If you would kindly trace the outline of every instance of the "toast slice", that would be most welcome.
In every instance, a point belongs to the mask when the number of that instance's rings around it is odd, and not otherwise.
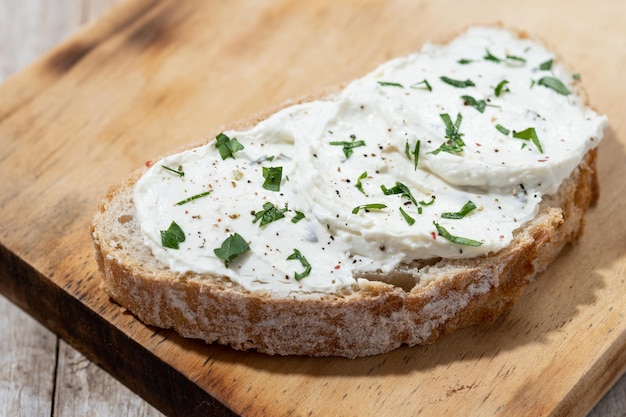
[[[248,285],[219,269],[214,271],[183,269],[163,257],[147,243],[137,185],[153,167],[140,169],[108,191],[93,219],[91,231],[103,287],[113,300],[130,311],[146,324],[173,329],[183,336],[227,345],[240,350],[253,349],[266,354],[358,357],[388,352],[404,344],[411,346],[434,342],[438,337],[459,327],[491,322],[513,306],[527,284],[557,257],[565,245],[576,240],[582,234],[585,212],[597,200],[599,191],[596,173],[596,145],[601,137],[593,137],[593,144],[579,156],[573,169],[548,193],[541,194],[532,218],[515,228],[505,246],[474,255],[452,256],[434,256],[430,251],[421,256],[419,251],[409,254],[410,258],[394,263],[392,269],[377,267],[352,272],[350,284],[323,290],[309,291],[301,285],[287,293]],[[445,242],[447,230],[431,236],[463,253],[466,243]],[[265,116],[237,126],[235,133],[253,129]],[[247,260],[220,258],[229,274],[237,262],[242,263]],[[207,146],[217,148],[222,132],[206,143],[190,147]],[[416,171],[418,154],[402,151]],[[290,283],[303,282],[309,277],[295,273],[295,277],[285,277]],[[378,87],[399,87],[391,81],[379,82]],[[254,213],[248,221],[261,230],[257,217]],[[464,115],[476,109],[464,102]],[[205,191],[206,203],[210,205],[213,195]],[[598,117],[599,132],[607,121]],[[316,215],[313,209],[306,212],[307,219]],[[464,190],[478,185],[456,185]],[[431,149],[429,158],[437,156],[436,148]],[[336,94],[322,99],[336,101]],[[344,164],[351,156],[346,156],[339,163]],[[168,247],[167,251],[182,251]],[[227,160],[216,156],[215,161]],[[374,212],[379,208],[367,207]]]

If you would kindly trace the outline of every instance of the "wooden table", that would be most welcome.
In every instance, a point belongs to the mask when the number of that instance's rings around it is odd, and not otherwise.
[[[138,416],[159,416],[159,412],[95,365],[64,341],[31,318],[3,297],[0,297],[0,415],[47,416],[115,415]],[[0,82],[25,67],[42,54],[66,38],[78,28],[98,17],[113,4],[114,0],[36,0],[30,1],[0,0]],[[613,416],[626,416],[626,377],[622,377],[588,415],[592,417]]]

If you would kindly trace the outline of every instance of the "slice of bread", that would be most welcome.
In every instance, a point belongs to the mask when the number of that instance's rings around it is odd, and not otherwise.
[[[173,329],[183,336],[227,345],[244,350],[253,349],[266,354],[359,357],[387,352],[405,344],[410,346],[434,342],[441,335],[460,327],[491,322],[513,306],[527,284],[557,257],[565,245],[576,240],[582,232],[585,213],[598,196],[596,169],[596,149],[592,148],[581,156],[581,161],[553,194],[543,196],[535,217],[515,230],[510,245],[494,253],[459,259],[429,257],[399,264],[391,273],[369,272],[362,274],[359,286],[346,287],[335,292],[315,293],[308,297],[292,297],[251,290],[220,274],[173,271],[145,245],[134,201],[134,186],[147,169],[139,170],[109,190],[93,220],[91,231],[104,290],[119,304],[130,311],[146,324]],[[239,125],[238,130],[253,126],[259,119]]]

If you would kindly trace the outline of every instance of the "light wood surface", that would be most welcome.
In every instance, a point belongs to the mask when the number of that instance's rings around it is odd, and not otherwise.
[[[484,2],[479,6],[454,1],[309,3],[274,1],[265,3],[137,1],[117,5],[111,13],[0,87],[0,170],[4,182],[0,190],[0,291],[168,414],[191,415],[194,411],[228,415],[225,405],[244,415],[415,415],[418,410],[427,415],[585,415],[624,371],[624,252],[624,191],[626,128],[620,116],[626,89],[618,74],[626,63],[626,37],[622,28],[626,10],[620,3],[562,2]],[[600,150],[600,179],[603,192],[599,205],[590,214],[584,239],[538,279],[511,313],[491,327],[462,330],[433,345],[355,361],[327,359],[271,358],[183,340],[170,332],[147,328],[117,308],[99,291],[86,228],[97,199],[106,187],[150,158],[215,129],[218,125],[250,116],[289,97],[300,96],[360,75],[386,58],[418,49],[425,40],[446,38],[470,23],[499,20],[551,40],[558,51],[581,73],[593,105],[610,116],[611,128]],[[159,415],[155,411],[54,335],[1,298],[0,415]],[[13,2],[0,0],[0,48],[2,60],[2,79],[19,69],[104,9],[103,3],[74,1]],[[595,417],[626,415],[626,381],[623,377],[590,414]],[[585,25],[570,25],[564,20],[563,9],[572,21],[585,21]]]

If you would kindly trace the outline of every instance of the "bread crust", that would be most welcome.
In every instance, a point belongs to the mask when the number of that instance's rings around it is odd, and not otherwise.
[[[136,172],[119,185],[112,187],[101,203],[90,227],[103,288],[113,300],[129,310],[146,324],[173,329],[183,336],[227,345],[240,350],[254,349],[265,354],[359,357],[388,352],[404,344],[411,346],[430,343],[454,329],[480,323],[489,323],[511,308],[529,282],[555,259],[565,245],[576,240],[582,231],[586,210],[598,198],[595,149],[588,152],[575,170],[554,195],[544,197],[537,217],[516,231],[510,246],[494,254],[472,259],[417,261],[386,276],[368,276],[372,284],[362,289],[334,294],[314,295],[307,299],[276,298],[267,294],[253,293],[221,277],[193,274],[177,275],[168,270],[143,247],[132,200],[132,188],[142,172]],[[402,288],[398,282],[415,282],[413,288]]]

